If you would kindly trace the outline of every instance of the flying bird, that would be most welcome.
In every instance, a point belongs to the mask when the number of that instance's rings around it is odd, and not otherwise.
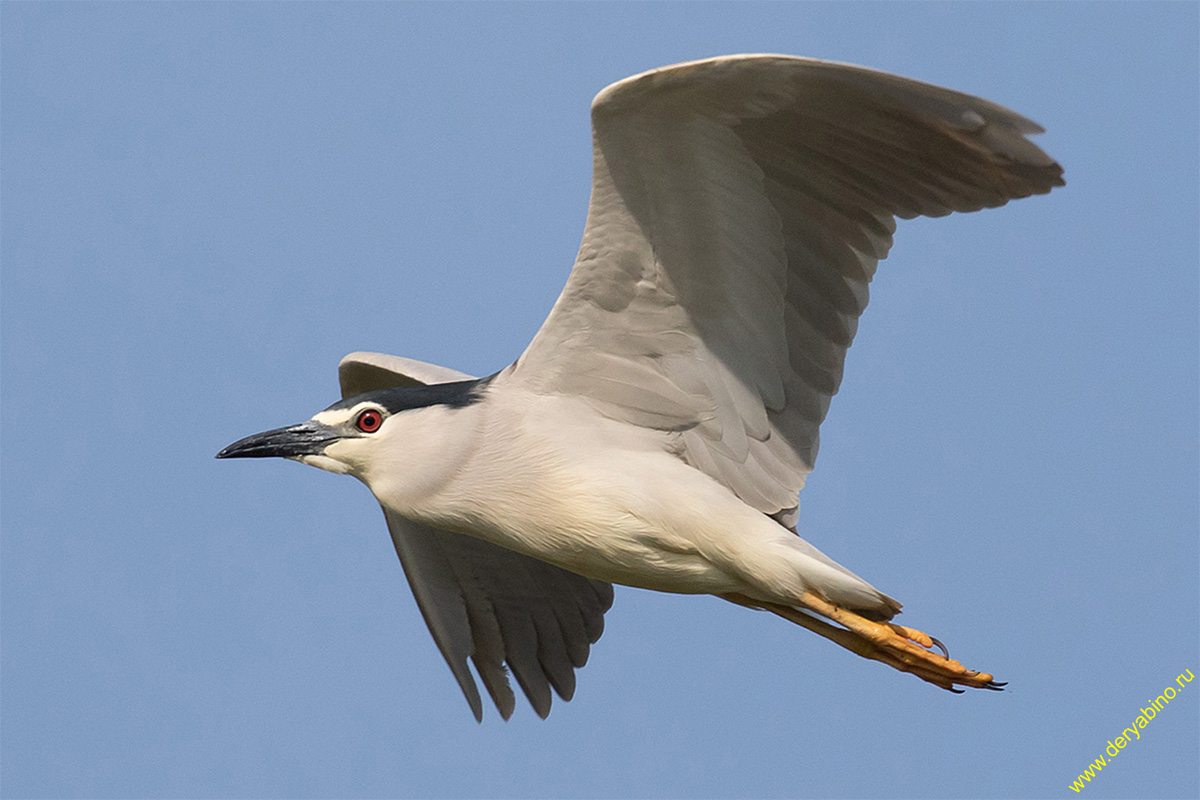
[[[305,422],[244,438],[221,451],[217,458],[280,456],[362,480],[382,506],[396,550],[428,627],[479,721],[484,709],[468,658],[504,719],[515,709],[508,669],[542,718],[550,712],[552,690],[567,701],[612,603],[614,583],[674,593],[706,594],[777,614],[850,650],[942,687],[1001,688],[992,675],[964,668],[926,633],[891,622],[902,606],[797,535],[798,497],[818,453],[818,429],[837,389],[877,265],[891,246],[896,219],[974,211],[1063,186],[1062,168],[1026,137],[1043,131],[1036,123],[990,101],[886,73],[840,63],[776,55],[738,55],[674,65],[632,76],[603,89],[592,102],[593,180],[584,238],[566,286],[529,346],[516,361],[485,379],[407,358],[364,352],[347,355],[338,366],[342,399]]]

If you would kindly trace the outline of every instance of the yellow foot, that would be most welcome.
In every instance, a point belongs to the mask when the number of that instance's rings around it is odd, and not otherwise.
[[[876,622],[834,605],[812,593],[808,592],[801,596],[799,605],[844,627],[839,628],[817,619],[794,607],[756,601],[744,596],[725,596],[732,602],[768,610],[808,629],[864,657],[874,659],[950,691],[961,692],[956,686],[1000,690],[1006,684],[997,682],[991,674],[966,669],[962,664],[949,658],[945,648],[939,641],[918,630],[888,622]],[[932,650],[936,645],[941,653]]]

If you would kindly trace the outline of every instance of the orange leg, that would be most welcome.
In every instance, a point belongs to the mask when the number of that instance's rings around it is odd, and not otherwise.
[[[930,649],[935,645],[945,651],[939,642],[921,631],[888,622],[876,622],[834,605],[813,593],[805,592],[797,604],[844,627],[831,625],[794,607],[759,601],[737,594],[723,595],[724,599],[748,607],[765,609],[810,630],[863,657],[877,660],[900,671],[907,672],[947,690],[958,692],[955,685],[999,691],[1005,684],[994,681],[992,675],[967,669],[960,663]]]

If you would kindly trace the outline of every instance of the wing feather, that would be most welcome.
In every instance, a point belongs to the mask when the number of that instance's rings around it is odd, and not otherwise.
[[[573,272],[549,317],[510,375],[536,392],[577,394],[614,419],[678,434],[674,446],[688,463],[725,484],[748,504],[793,521],[797,495],[817,456],[820,424],[841,381],[845,357],[868,301],[868,284],[892,243],[896,219],[988,208],[1063,185],[1061,167],[1025,137],[1042,129],[1022,116],[989,101],[905,78],[849,65],[783,56],[731,56],[659,69],[615,83],[592,102],[594,174],[587,226]]]
[[[603,630],[603,615],[612,605],[612,587],[472,537],[419,524],[384,509],[392,540],[420,609],[438,647],[450,667],[477,720],[482,720],[482,700],[467,664],[469,657],[503,718],[508,719],[515,708],[515,696],[508,682],[508,666],[537,713],[544,718],[551,711],[551,687],[566,701],[575,694],[574,668],[582,667]]]

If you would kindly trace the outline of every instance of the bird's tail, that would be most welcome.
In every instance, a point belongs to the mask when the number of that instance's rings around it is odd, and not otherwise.
[[[853,611],[869,620],[885,623],[901,612],[902,604],[874,587],[864,579],[832,559],[809,542],[796,534],[788,539],[789,548],[802,554],[805,560],[801,572],[807,585],[817,594],[840,607]],[[790,531],[795,534],[795,528]]]

